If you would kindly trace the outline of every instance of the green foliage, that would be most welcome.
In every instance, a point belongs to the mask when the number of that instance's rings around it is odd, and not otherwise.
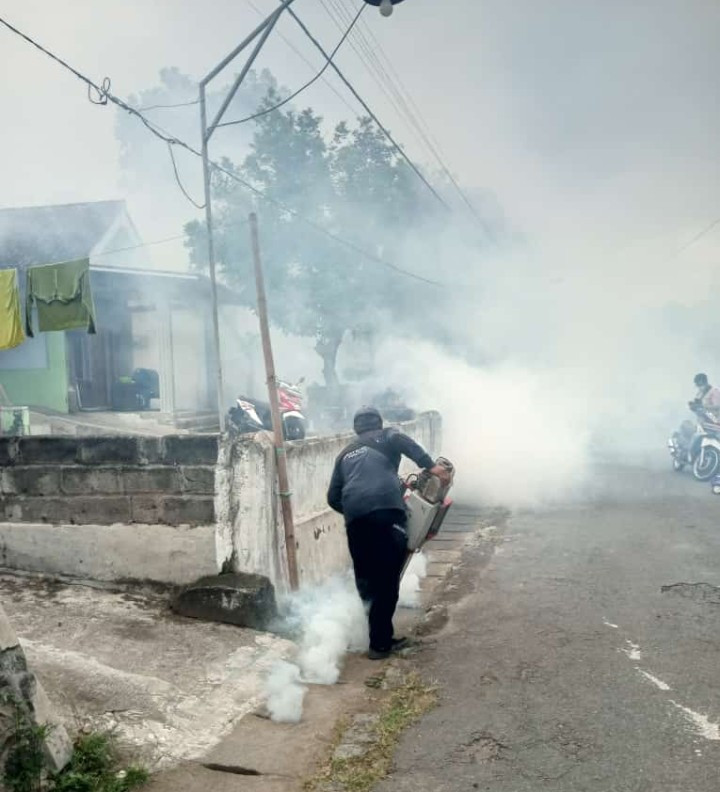
[[[34,726],[21,711],[19,707],[15,709],[15,728],[11,741],[11,745],[6,758],[2,777],[3,783],[9,792],[37,792],[41,789],[44,767],[43,744],[49,729],[45,726]]]
[[[131,106],[142,108],[149,118],[181,139],[198,146],[200,122],[198,98],[199,88],[197,80],[174,67],[160,69],[158,83],[128,97],[127,101]],[[182,201],[173,177],[168,157],[159,152],[158,142],[137,119],[120,110],[116,115],[115,133],[120,145],[120,162],[126,184],[140,190],[152,189],[156,200],[179,199],[178,204]],[[270,89],[279,90],[275,78],[268,70],[257,71],[251,70],[227,111],[227,119],[243,117],[255,111]],[[231,139],[227,139],[224,148],[235,154],[245,150],[251,139],[253,129],[249,125],[238,127]],[[231,85],[218,81],[206,96],[208,116],[213,119]],[[167,193],[160,198],[159,191]]]
[[[46,777],[43,750],[43,744],[48,735],[48,727],[33,726],[18,709],[11,747],[6,758],[2,780],[8,792],[131,792],[147,782],[148,774],[144,768],[137,766],[122,768],[111,738],[107,734],[93,733],[82,735],[76,740],[71,761],[60,773]]]
[[[436,209],[415,176],[369,118],[359,119],[354,129],[342,122],[328,140],[323,133],[322,118],[309,109],[301,111],[290,110],[270,112],[258,120],[250,152],[239,167],[227,159],[222,164],[271,199],[291,209],[287,212],[261,201],[260,216],[263,258],[270,313],[274,323],[287,332],[314,338],[317,352],[324,358],[326,384],[336,385],[335,360],[346,331],[387,324],[388,316],[397,322],[418,309],[418,301],[427,296],[416,283],[364,256],[357,248],[389,261],[400,259],[406,238],[435,220]],[[237,287],[249,307],[255,306],[249,238],[245,221],[252,206],[249,190],[219,171],[213,174],[216,256],[227,282]],[[206,267],[206,233],[201,221],[186,225],[187,243],[193,262],[199,267]],[[271,89],[266,100],[267,107],[276,104],[280,94]],[[295,216],[296,211],[316,225],[315,229]],[[340,236],[352,244],[349,248],[328,235]]]
[[[134,766],[122,769],[111,739],[108,735],[100,733],[79,736],[75,744],[73,755],[69,766],[52,779],[49,792],[128,792],[143,785],[148,780],[148,772],[142,768]]]

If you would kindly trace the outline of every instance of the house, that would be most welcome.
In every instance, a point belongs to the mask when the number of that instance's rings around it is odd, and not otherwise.
[[[212,410],[216,403],[211,329],[212,319],[209,279],[196,273],[163,271],[154,267],[148,251],[132,222],[123,200],[48,206],[0,209],[0,268],[18,268],[22,290],[27,267],[89,257],[91,269],[91,283],[96,309],[97,335],[90,335],[83,331],[39,333],[15,349],[0,351],[0,382],[12,403],[60,413],[78,410],[111,410],[120,383],[137,369],[151,369],[159,375],[159,409],[166,413]],[[232,305],[236,299],[231,291],[220,286],[221,304]]]

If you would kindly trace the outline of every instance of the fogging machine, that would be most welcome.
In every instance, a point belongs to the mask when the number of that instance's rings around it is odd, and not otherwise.
[[[402,572],[404,574],[409,564],[413,554],[420,551],[425,542],[435,537],[439,532],[452,504],[448,496],[454,477],[454,467],[449,460],[439,457],[436,464],[445,468],[450,474],[449,483],[443,484],[439,478],[428,470],[407,476],[403,481],[405,506],[407,513],[408,554]]]

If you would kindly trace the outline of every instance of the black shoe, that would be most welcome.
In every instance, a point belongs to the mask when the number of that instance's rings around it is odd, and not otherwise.
[[[401,637],[392,640],[391,647],[391,652],[399,652],[411,646],[411,642],[409,638],[405,637]]]
[[[368,658],[371,660],[383,660],[389,658],[392,650],[376,650],[371,648],[368,653]]]

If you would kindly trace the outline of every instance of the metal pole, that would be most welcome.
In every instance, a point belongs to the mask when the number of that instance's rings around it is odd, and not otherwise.
[[[225,429],[225,416],[224,389],[220,340],[218,300],[217,293],[216,268],[213,233],[210,174],[208,156],[207,119],[205,85],[200,84],[200,101],[202,144],[202,156],[206,220],[209,270],[210,276],[213,329],[213,344],[216,361],[216,376],[217,404],[219,427],[221,434]]]
[[[250,213],[250,225],[257,297],[257,307],[261,333],[272,419],[278,481],[286,546],[289,579],[291,590],[297,590],[299,583],[297,560],[297,552],[291,496],[288,478],[286,453],[283,429],[280,412],[277,386],[267,313],[267,306],[259,243],[257,214]]]
[[[220,433],[225,430],[225,410],[219,323],[216,271],[212,216],[211,191],[208,151],[209,139],[224,113],[248,72],[250,67],[261,50],[282,12],[296,0],[281,0],[282,6],[272,13],[205,77],[200,82],[200,97],[202,156],[209,269],[211,286],[211,295],[213,327],[213,344],[216,361],[216,373],[217,407]],[[263,34],[248,62],[237,79],[208,132],[206,98],[206,85],[220,72],[261,33]]]
[[[274,15],[258,40],[255,47],[229,91],[215,117],[209,126],[207,132],[207,137],[210,138],[238,90],[274,28],[284,8],[280,8]]]
[[[244,49],[258,36],[273,19],[276,12],[273,12],[262,22],[230,53],[210,72],[201,80],[201,85],[206,85],[216,76]],[[295,0],[282,0],[282,6],[281,11],[290,6]]]

